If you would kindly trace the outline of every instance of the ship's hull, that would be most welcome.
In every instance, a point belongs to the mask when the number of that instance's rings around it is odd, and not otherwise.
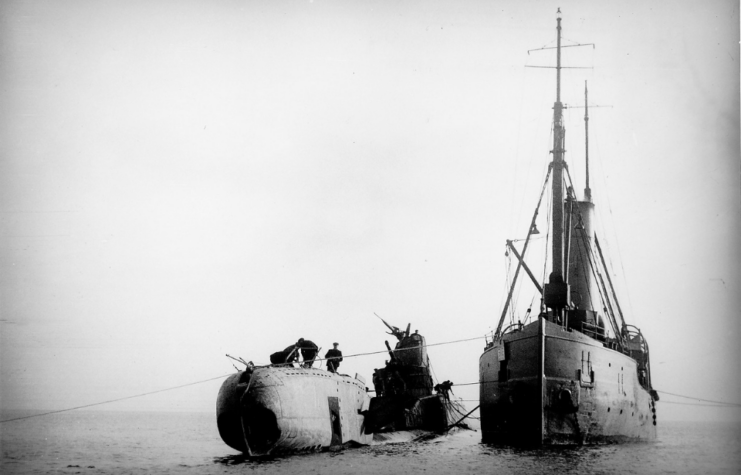
[[[351,377],[321,370],[289,367],[261,367],[249,372],[240,372],[231,376],[222,384],[217,401],[217,423],[221,437],[232,448],[254,456],[317,450],[354,443],[369,444],[372,438],[372,434],[365,434],[363,411],[368,409],[369,400],[364,383]]]
[[[372,398],[366,420],[367,431],[377,433],[410,430],[417,430],[437,432],[442,432],[451,424],[455,422],[452,404],[439,394],[419,398],[406,394],[398,396],[385,396]]]
[[[656,419],[655,404],[650,392],[639,383],[636,361],[624,354],[606,347],[601,342],[576,331],[572,331],[540,318],[518,331],[506,334],[487,348],[480,358],[480,402],[482,437],[484,442],[490,442],[521,445],[604,443],[628,441],[650,440],[656,438]]]

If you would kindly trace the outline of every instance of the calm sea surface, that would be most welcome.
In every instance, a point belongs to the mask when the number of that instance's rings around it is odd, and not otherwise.
[[[282,474],[372,474],[421,473],[532,474],[537,473],[572,474],[741,474],[741,423],[686,423],[668,422],[659,426],[659,439],[656,443],[541,450],[527,450],[496,447],[480,444],[480,432],[461,431],[424,442],[365,447],[341,451],[292,456],[257,462],[248,461],[222,443],[217,432],[214,415],[199,413],[140,413],[76,411],[38,417],[0,424],[2,457],[0,468],[1,474],[224,474],[259,473]],[[2,420],[22,415],[18,413],[3,413]]]

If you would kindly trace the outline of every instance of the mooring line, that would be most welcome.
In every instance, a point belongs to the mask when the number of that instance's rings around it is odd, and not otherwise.
[[[733,408],[741,406],[741,405],[731,404],[721,404],[699,403],[687,403],[672,401],[661,401],[662,404],[673,404],[677,405],[698,406],[703,407],[726,408]]]
[[[405,348],[393,349],[392,352],[399,352],[415,350],[421,348],[427,348],[437,346],[459,343],[483,339],[487,337],[486,335],[481,336],[457,340],[422,345]],[[389,350],[380,350],[378,351],[368,352],[349,355],[343,355],[343,358],[350,358],[380,354],[387,354]],[[292,365],[293,362],[289,363],[267,364],[259,365],[255,365],[256,367],[283,366]],[[336,359],[340,357],[332,357],[328,358],[315,358],[310,361],[319,362]]]
[[[664,391],[657,390],[658,393],[679,397],[689,399],[691,399],[703,402],[737,407],[741,407],[741,404],[737,403],[733,403],[703,399],[695,397],[681,395]],[[686,404],[688,403],[683,403]]]
[[[0,420],[0,424],[3,423],[21,420],[80,409],[146,396],[153,394],[169,391],[228,377],[234,373],[227,374],[203,380],[167,388],[105,401],[79,406],[46,412],[4,420]],[[741,407],[740,403],[733,403],[704,399],[657,390],[658,393],[689,399],[693,399],[699,401],[713,404],[699,404],[665,401],[663,402],[671,404],[692,405],[714,407]],[[436,343],[406,348],[392,350],[393,352],[413,350],[423,347],[425,348],[430,347],[478,340],[486,337],[486,335],[482,336]],[[381,350],[344,356],[344,358],[350,358],[388,353],[388,350]],[[479,381],[477,382],[459,383],[454,385],[457,387],[473,385],[478,385],[489,382],[498,382],[496,381]],[[317,358],[311,361],[320,362],[335,358]],[[263,365],[259,367],[278,366],[282,366],[283,364],[277,365]],[[287,364],[293,365],[293,363],[284,363]],[[371,390],[368,392],[375,392]]]
[[[0,420],[0,424],[15,421],[38,417],[92,407],[120,401],[130,399],[146,396],[157,393],[169,391],[185,387],[203,383],[227,377],[234,373],[227,374],[199,381],[140,394],[79,406],[57,410],[44,412],[36,414],[3,420]],[[470,338],[424,345],[423,347],[437,346],[476,340],[486,337],[484,336]],[[345,356],[345,358],[349,358],[386,353],[389,351],[383,350],[381,351],[369,352]],[[392,351],[405,351],[420,348],[420,346],[394,350]],[[332,358],[317,358],[312,361],[325,361]],[[280,366],[278,365],[262,365],[262,367],[273,366]]]
[[[2,423],[26,419],[64,412],[96,406],[120,401],[149,395],[181,388],[219,379],[226,377],[234,373],[220,376],[199,381],[159,390],[152,391],[145,393],[104,401],[85,405],[69,408],[57,410],[31,415],[8,419],[0,421]]]

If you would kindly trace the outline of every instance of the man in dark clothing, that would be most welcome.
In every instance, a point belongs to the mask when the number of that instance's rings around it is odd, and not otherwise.
[[[270,355],[271,364],[278,366],[285,366],[292,365],[292,363],[298,359],[298,351],[295,345],[291,345],[282,351],[277,352]]]
[[[378,369],[374,369],[374,374],[373,372],[372,380],[374,385],[376,396],[383,396],[385,388],[384,387],[384,379]]]
[[[439,394],[442,393],[446,401],[449,401],[449,395],[452,391],[452,387],[454,383],[448,380],[434,386],[434,390]]]
[[[389,365],[386,369],[386,380],[384,383],[384,387],[385,391],[392,395],[399,395],[403,394],[406,390],[406,383],[399,372],[395,365]]]
[[[341,361],[343,361],[342,352],[338,348],[338,343],[334,342],[333,345],[334,348],[329,350],[325,355],[326,361],[327,370],[331,372],[336,373]]]
[[[311,341],[300,338],[296,344],[296,348],[300,349],[303,360],[303,367],[308,368],[312,367],[315,358],[318,352],[318,346]]]
[[[283,351],[279,351],[274,353],[270,355],[270,361],[272,365],[278,365],[282,364],[285,360],[285,354]]]

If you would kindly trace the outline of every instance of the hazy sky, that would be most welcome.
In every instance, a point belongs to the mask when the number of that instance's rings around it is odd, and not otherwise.
[[[346,355],[384,350],[384,329],[374,312],[401,328],[410,322],[433,343],[483,336],[495,328],[506,296],[505,238],[524,238],[550,158],[555,72],[525,65],[554,65],[554,51],[526,52],[555,44],[555,11],[562,9],[564,44],[595,43],[597,47],[564,49],[564,64],[594,68],[564,72],[562,101],[582,106],[585,79],[595,108],[590,113],[591,182],[598,214],[597,231],[610,257],[627,321],[640,327],[650,343],[654,385],[660,391],[740,403],[741,279],[741,208],[739,144],[739,10],[737,1],[538,1],[233,1],[63,1],[3,2],[0,8],[0,368],[2,409],[65,409],[215,378],[234,370],[226,352],[264,365],[270,354],[304,337],[327,350],[335,340]],[[220,379],[202,384],[98,407],[104,409],[213,411]],[[429,348],[436,377],[460,384],[477,381],[483,340]],[[583,109],[568,109],[566,115],[568,162],[579,192],[583,186]],[[659,418],[727,418],[739,410],[660,404]],[[386,358],[383,354],[346,359],[341,370],[367,378]],[[516,307],[522,312],[532,299],[533,288],[524,281]],[[455,395],[477,400],[477,385],[454,387]],[[538,226],[548,227],[543,211]]]

